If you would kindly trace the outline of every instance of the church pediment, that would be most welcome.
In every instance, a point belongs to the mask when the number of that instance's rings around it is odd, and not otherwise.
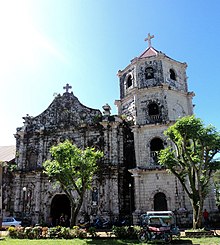
[[[33,117],[28,116],[24,117],[25,121],[24,123],[27,127],[30,126],[33,128],[38,128],[38,129],[43,127],[44,129],[54,127],[59,128],[74,127],[78,127],[84,125],[91,125],[96,123],[98,119],[102,116],[100,110],[93,109],[85,106],[81,104],[77,97],[74,96],[73,93],[66,92],[62,95],[57,95],[53,101],[50,105],[44,112],[37,116]]]

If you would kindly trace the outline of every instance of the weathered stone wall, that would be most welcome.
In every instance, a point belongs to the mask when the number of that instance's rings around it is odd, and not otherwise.
[[[179,94],[175,92],[177,91],[171,90],[167,90],[165,95],[166,97],[167,104],[169,105],[168,116],[169,120],[171,121],[175,121],[181,117],[188,115],[192,115],[193,113],[193,106],[191,101],[191,97],[194,95],[192,94],[183,93]]]
[[[140,188],[139,192],[140,198],[140,209],[141,213],[143,213],[150,210],[154,210],[154,195],[159,192],[161,192],[165,194],[167,199],[167,206],[168,210],[173,210],[185,207],[190,207],[190,204],[188,198],[185,198],[185,193],[184,193],[180,184],[179,181],[177,181],[173,175],[168,173],[164,170],[157,170],[145,171],[143,170],[139,179],[140,183]],[[145,192],[147,188],[148,192]]]
[[[187,83],[186,68],[187,67],[186,63],[182,63],[175,61],[171,59],[163,59],[162,63],[164,76],[164,83],[168,85],[174,90],[180,91],[184,93],[188,91]],[[172,70],[174,71],[176,76],[176,80],[171,79],[170,76],[170,69],[174,69]]]
[[[150,142],[153,138],[158,137],[164,140],[164,143],[166,139],[163,133],[164,131],[167,127],[166,125],[147,125],[143,127],[135,127],[134,130],[134,137],[136,157],[137,166],[140,167],[147,167],[154,166],[154,162],[150,154]]]
[[[17,141],[17,153],[16,155],[17,171],[14,178],[11,183],[11,192],[12,200],[9,205],[14,214],[18,217],[28,216],[32,223],[36,223],[48,220],[51,210],[52,199],[58,194],[64,193],[59,186],[54,186],[42,172],[42,163],[46,160],[50,158],[49,150],[51,146],[68,139],[79,147],[83,148],[89,146],[96,147],[104,152],[104,159],[99,163],[100,169],[94,179],[91,190],[88,190],[79,216],[84,213],[94,216],[104,214],[108,215],[119,216],[124,208],[128,210],[129,204],[125,202],[124,189],[129,187],[124,177],[126,170],[129,166],[135,166],[134,152],[133,139],[132,133],[128,126],[118,116],[102,115],[100,111],[86,107],[80,103],[76,97],[71,93],[66,92],[62,96],[58,95],[47,109],[37,117],[30,117],[28,114],[24,119],[24,126],[17,129],[16,137]],[[92,189],[97,188],[98,198],[97,203],[92,202]],[[125,157],[129,150],[131,159]],[[25,191],[22,190],[25,186]]]

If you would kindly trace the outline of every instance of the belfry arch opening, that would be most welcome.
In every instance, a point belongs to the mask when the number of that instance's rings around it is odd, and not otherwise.
[[[163,192],[159,192],[155,194],[154,197],[154,211],[166,211],[168,210],[167,205],[167,201],[166,196]]]
[[[128,75],[127,79],[127,83],[125,84],[127,84],[127,88],[131,87],[132,85],[132,79],[131,75]]]
[[[158,161],[158,154],[160,150],[164,149],[164,145],[162,140],[159,138],[153,138],[150,143],[150,153],[152,160],[153,158],[153,163],[157,163]]]
[[[145,78],[146,80],[154,78],[154,69],[151,67],[147,67],[145,70]]]
[[[174,70],[172,69],[170,69],[170,79],[177,81],[176,80],[176,74]]]
[[[71,212],[70,201],[66,194],[56,194],[53,198],[51,204],[50,216],[52,219],[52,223],[54,226],[59,225],[59,220],[61,215],[67,215],[69,219],[71,216]]]
[[[154,116],[159,115],[159,106],[155,103],[150,103],[148,106],[148,112],[149,116]]]

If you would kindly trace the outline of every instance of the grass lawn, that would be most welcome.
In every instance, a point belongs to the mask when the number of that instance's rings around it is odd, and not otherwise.
[[[139,241],[114,239],[74,239],[70,240],[58,239],[35,240],[21,239],[15,239],[5,238],[5,240],[0,241],[0,244],[15,245],[67,245],[83,245],[87,244],[96,245],[124,245],[126,244],[130,245],[137,244],[141,244]],[[216,237],[212,237],[214,238],[197,238],[191,239],[183,238],[180,240],[175,240],[174,239],[173,244],[184,244],[207,245],[220,245],[220,238]]]

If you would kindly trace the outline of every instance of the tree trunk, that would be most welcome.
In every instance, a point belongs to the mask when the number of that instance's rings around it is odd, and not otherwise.
[[[77,219],[76,221],[79,212],[81,208],[83,201],[84,192],[83,194],[82,192],[78,201],[78,203],[75,203],[74,201],[74,197],[72,197],[71,202],[71,215],[70,226],[72,227],[76,225],[77,225]]]
[[[198,214],[197,209],[198,209],[196,205],[193,204],[192,207],[193,205],[193,229],[196,229],[197,227],[197,216]]]
[[[203,204],[203,200],[201,201],[199,206],[198,207],[197,202],[193,202],[193,200],[191,200],[193,209],[193,229],[201,228],[202,226],[202,216]]]
[[[76,221],[78,213],[76,213],[76,209],[75,206],[71,205],[71,214],[70,227],[72,227],[76,225]]]

